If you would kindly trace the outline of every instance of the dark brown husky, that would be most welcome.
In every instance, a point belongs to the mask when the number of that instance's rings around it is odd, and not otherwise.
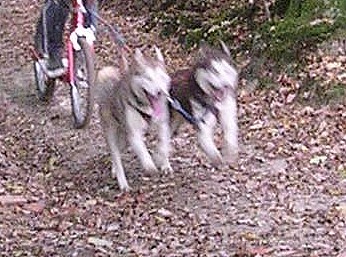
[[[238,73],[235,67],[232,63],[229,50],[222,41],[220,49],[204,45],[200,49],[195,63],[191,69],[180,70],[171,76],[172,80],[170,92],[171,97],[178,100],[185,111],[191,115],[198,131],[198,140],[201,147],[215,166],[223,162],[233,163],[237,160],[238,152],[238,134],[237,111],[237,95]],[[223,132],[223,142],[222,155],[218,150],[214,142],[214,132],[217,122],[220,124]],[[182,116],[177,112],[171,111],[171,127],[174,134],[184,120]]]

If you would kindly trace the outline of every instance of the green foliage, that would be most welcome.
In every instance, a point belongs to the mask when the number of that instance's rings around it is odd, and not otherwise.
[[[336,31],[346,25],[346,0],[277,0],[271,10],[276,17],[271,21],[254,16],[247,2],[238,2],[228,1],[230,5],[218,6],[212,1],[186,0],[188,1],[153,1],[151,16],[146,27],[150,29],[158,25],[161,27],[161,36],[166,37],[177,36],[181,44],[187,48],[195,47],[202,40],[212,44],[221,38],[239,51],[248,51],[266,56],[277,63],[299,61],[306,52],[314,49],[320,43],[331,37]],[[247,36],[240,35],[235,33],[235,28],[240,28]],[[236,38],[240,36],[247,38],[240,41]],[[235,46],[234,41],[238,41],[240,43]]]
[[[303,83],[303,87],[300,88],[299,93],[300,98],[300,102],[305,103],[305,102],[311,104],[312,102],[321,105],[333,104],[334,103],[338,104],[346,101],[346,89],[344,84],[338,83],[332,83],[327,86],[322,86],[323,82],[319,79],[307,78]],[[307,94],[307,97],[302,97]]]
[[[277,62],[281,61],[287,63],[296,60],[300,60],[304,52],[313,50],[317,45],[327,39],[335,29],[334,25],[323,23],[312,26],[307,23],[300,23],[293,19],[288,19],[274,26],[270,26],[266,25],[262,27],[262,36],[266,47],[265,52],[272,59]]]
[[[152,14],[147,24],[148,29],[158,26],[161,28],[161,37],[176,37],[185,48],[194,48],[202,41],[212,44],[217,44],[220,38],[230,46],[233,55],[247,55],[253,58],[242,71],[242,75],[250,79],[256,80],[257,88],[268,88],[276,84],[271,76],[262,76],[258,78],[258,74],[274,74],[280,70],[292,75],[304,69],[306,55],[315,50],[320,43],[325,42],[332,38],[338,39],[346,36],[346,0],[276,0],[274,5],[270,8],[272,19],[270,20],[264,14],[264,6],[255,1],[257,5],[250,7],[247,1],[240,1],[228,0],[218,4],[217,1],[206,1],[189,0],[185,1],[171,1],[169,5],[159,5]],[[321,103],[328,103],[335,99],[345,99],[345,87],[341,85],[322,85],[321,81],[305,81],[301,93],[307,90],[313,99],[309,99]]]
[[[325,93],[325,98],[328,103],[333,102],[333,101],[340,102],[345,99],[346,95],[346,90],[345,85],[341,84],[337,84],[335,85],[331,85],[330,88],[327,89]]]
[[[261,26],[258,32],[262,42],[264,53],[278,63],[283,62],[301,61],[305,53],[314,49],[320,43],[334,35],[336,31],[344,26],[346,10],[344,0],[291,0],[289,7],[284,18],[272,23],[266,23]]]
[[[235,26],[239,21],[243,8],[236,10],[232,8],[220,9],[211,6],[211,1],[201,1],[191,0],[189,1],[178,1],[173,5],[163,10],[158,5],[155,9],[156,11],[151,13],[151,15],[147,22],[147,29],[149,30],[154,27],[159,26],[161,29],[161,36],[166,37],[174,36],[179,38],[179,42],[186,48],[190,48],[198,45],[201,40],[213,44],[220,38],[226,41],[230,41],[232,38],[232,32]]]

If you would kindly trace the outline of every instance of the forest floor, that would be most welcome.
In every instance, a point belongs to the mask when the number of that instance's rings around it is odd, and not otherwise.
[[[41,1],[23,0],[3,0],[0,4],[0,97],[1,101],[0,112],[0,256],[229,256],[233,257],[266,256],[291,257],[346,256],[346,106],[338,103],[328,106],[300,104],[295,98],[297,84],[284,74],[277,82],[278,86],[258,91],[245,78],[241,78],[239,89],[240,160],[237,170],[227,167],[213,168],[197,146],[195,134],[189,125],[184,126],[174,139],[171,160],[175,172],[173,176],[154,175],[150,176],[141,174],[141,168],[131,152],[124,154],[124,163],[129,183],[134,189],[128,194],[121,194],[116,181],[110,177],[110,160],[108,150],[103,139],[96,111],[89,127],[83,130],[73,130],[68,86],[59,83],[51,104],[45,106],[37,100],[29,49]],[[121,28],[131,47],[159,46],[163,51],[170,71],[188,64],[193,52],[185,52],[174,39],[161,39],[155,31],[144,32],[145,11],[139,13],[127,11],[126,5],[115,9],[101,8],[101,15]],[[100,40],[96,46],[99,66],[117,63],[116,48],[106,35],[100,32]],[[345,52],[336,54],[325,52],[331,63],[346,63]],[[327,69],[318,71],[326,76],[330,76]]]

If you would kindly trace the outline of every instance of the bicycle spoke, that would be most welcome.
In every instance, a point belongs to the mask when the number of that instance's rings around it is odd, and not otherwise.
[[[72,98],[72,106],[75,119],[75,123],[77,128],[82,128],[89,122],[90,116],[92,112],[92,96],[93,92],[92,91],[95,74],[94,68],[93,57],[92,53],[87,43],[84,38],[79,38],[82,47],[83,48],[79,51],[74,52],[75,69],[74,72],[75,78],[75,82],[72,88],[71,96]]]
[[[80,119],[82,118],[81,115],[82,115],[80,105],[81,107],[81,98],[79,92],[79,91],[76,85],[72,84],[74,85],[70,85],[72,86],[72,96],[75,102],[75,113],[78,117],[76,118]]]

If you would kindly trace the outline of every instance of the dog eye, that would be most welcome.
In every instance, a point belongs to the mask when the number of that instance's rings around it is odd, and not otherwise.
[[[213,84],[214,83],[208,82],[208,84],[211,88],[215,90],[216,89],[218,88]]]

